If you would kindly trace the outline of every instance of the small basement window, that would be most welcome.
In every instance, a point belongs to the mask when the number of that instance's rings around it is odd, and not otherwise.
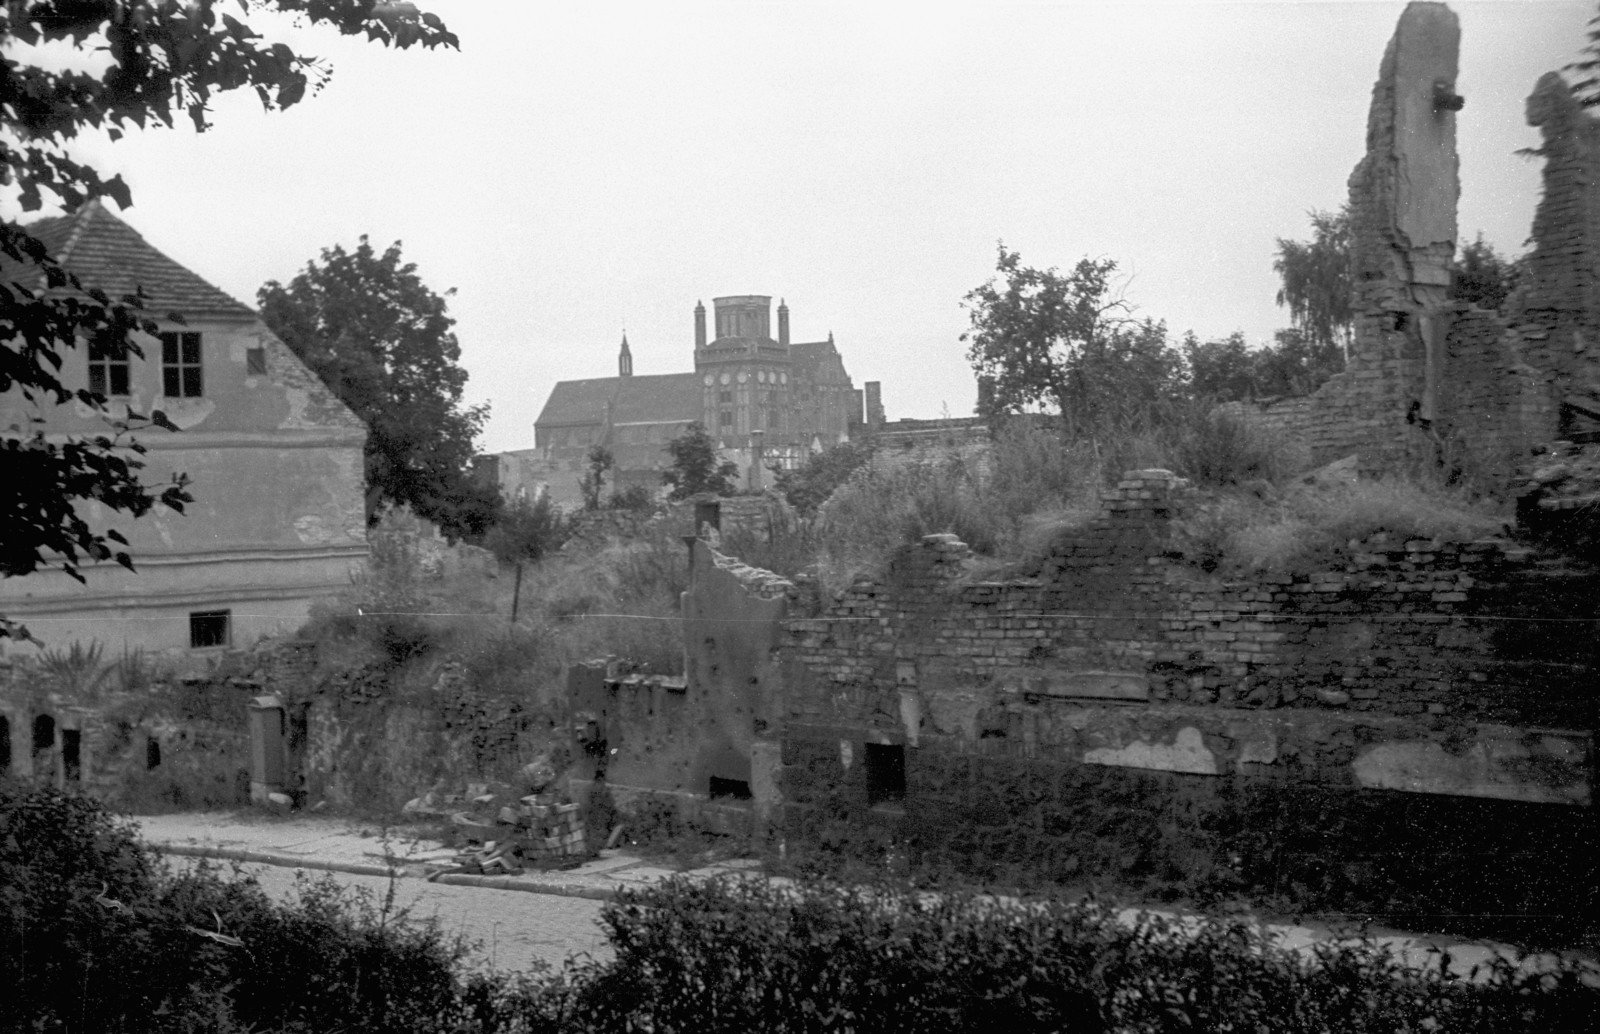
[[[902,745],[867,743],[865,747],[865,765],[869,806],[882,803],[903,801],[906,792],[905,751]]]
[[[198,649],[229,646],[230,640],[231,610],[195,612],[189,615],[190,627],[191,648]]]
[[[738,800],[749,800],[752,796],[749,784],[746,780],[741,780],[712,776],[709,781],[709,794],[712,799],[727,798]]]

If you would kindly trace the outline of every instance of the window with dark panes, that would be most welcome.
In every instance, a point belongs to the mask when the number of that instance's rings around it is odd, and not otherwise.
[[[720,415],[720,427],[727,428],[733,426],[733,417],[731,412],[723,411]]]
[[[189,615],[191,639],[191,648],[197,649],[228,646],[230,639],[231,610],[194,612]]]
[[[91,342],[89,349],[89,390],[107,396],[126,396],[130,394],[130,362],[126,343],[118,341],[103,342]]]
[[[267,374],[266,351],[264,347],[253,347],[246,349],[247,375],[258,376]]]
[[[167,332],[161,334],[162,355],[163,393],[166,397],[201,397],[203,392],[201,353],[201,335],[196,332]]]

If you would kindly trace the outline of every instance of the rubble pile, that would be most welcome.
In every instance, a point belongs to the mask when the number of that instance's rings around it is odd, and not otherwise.
[[[1514,489],[1521,500],[1527,500],[1539,509],[1546,511],[1567,511],[1600,507],[1600,444],[1578,444],[1558,442],[1539,461],[1533,470],[1515,482]]]
[[[452,825],[473,845],[456,857],[454,872],[493,874],[517,873],[530,866],[545,867],[588,854],[582,811],[577,803],[563,803],[555,794],[531,794],[520,799],[516,804],[500,806],[492,822],[482,821],[466,811],[452,816]],[[473,803],[493,806],[494,795],[486,795]]]

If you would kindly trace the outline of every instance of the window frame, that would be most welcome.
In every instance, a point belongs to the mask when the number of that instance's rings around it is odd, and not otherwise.
[[[232,645],[232,631],[231,608],[218,610],[189,612],[190,650],[225,649]],[[221,618],[221,638],[202,634],[204,627],[201,622],[210,621]],[[216,638],[219,641],[200,641]]]
[[[125,398],[131,396],[131,351],[126,342],[116,341],[103,343],[91,340],[87,349],[89,390],[110,398]],[[117,390],[117,380],[120,373],[121,391]]]
[[[203,355],[203,341],[201,333],[192,331],[166,331],[160,332],[163,398],[204,398]]]

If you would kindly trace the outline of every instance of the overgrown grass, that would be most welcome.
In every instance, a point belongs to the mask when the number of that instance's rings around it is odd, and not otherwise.
[[[1284,492],[1217,494],[1201,504],[1179,529],[1189,554],[1205,569],[1235,572],[1307,573],[1381,534],[1400,544],[1413,539],[1464,541],[1500,533],[1506,518],[1486,502],[1472,499],[1461,490],[1409,480],[1386,479],[1313,486],[1295,486]]]
[[[1199,485],[1233,492],[1277,485],[1303,467],[1304,457],[1237,414],[1195,406],[1171,410],[1161,423],[1137,428],[1107,428],[1096,434],[1071,437],[1041,419],[1015,419],[995,428],[987,447],[950,452],[934,458],[878,454],[870,464],[860,465],[819,509],[815,518],[776,532],[769,540],[729,539],[728,548],[747,561],[792,576],[808,569],[816,573],[825,587],[837,592],[861,573],[876,570],[895,548],[931,533],[954,533],[980,555],[1000,563],[1036,554],[1061,535],[1098,515],[1102,491],[1131,469],[1167,468]]]

